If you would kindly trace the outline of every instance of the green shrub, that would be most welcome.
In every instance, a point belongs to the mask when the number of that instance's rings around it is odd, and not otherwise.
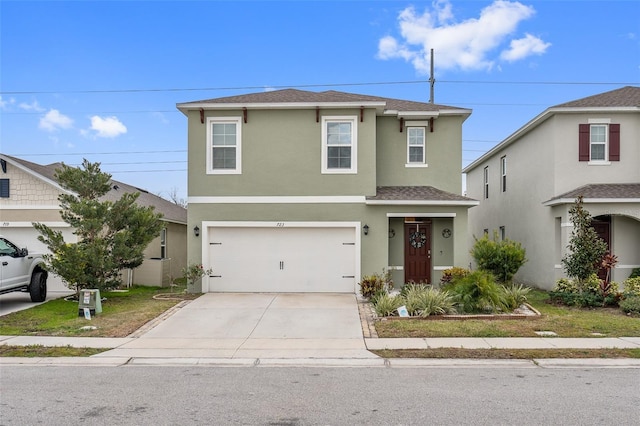
[[[375,311],[378,316],[393,316],[397,315],[397,309],[404,304],[404,300],[400,295],[394,296],[385,293],[377,297],[373,306]]]
[[[640,276],[638,277],[632,277],[628,278],[623,282],[624,286],[624,290],[623,293],[624,297],[636,296],[640,297]]]
[[[619,302],[619,305],[622,311],[629,314],[640,314],[640,296],[631,296],[627,297]]]
[[[404,285],[402,289],[400,294],[403,299],[409,315],[414,316],[419,316],[421,294],[425,291],[427,287],[423,284],[409,283]]]
[[[508,239],[498,240],[497,233],[495,232],[492,240],[486,234],[480,239],[475,238],[475,243],[471,251],[471,254],[480,269],[491,272],[500,282],[504,283],[509,282],[520,268],[526,261],[525,254],[527,253],[520,243]]]
[[[362,296],[366,298],[370,298],[376,294],[381,292],[385,293],[393,289],[393,283],[390,271],[383,270],[382,274],[374,274],[367,276],[363,276],[362,280],[359,285]]]
[[[425,288],[418,297],[419,316],[426,317],[432,315],[441,315],[445,314],[456,313],[455,305],[455,301],[452,295],[448,291],[430,288]]]
[[[601,281],[596,274],[591,274],[587,279],[581,282],[576,278],[574,279],[562,278],[556,281],[556,286],[553,291],[549,292],[550,299],[555,302],[569,306],[588,307],[604,306],[609,305],[614,306],[618,304],[618,300],[620,296],[618,283],[612,281],[607,292],[603,292],[601,288]]]
[[[518,285],[514,284],[503,286],[504,297],[506,304],[510,310],[515,310],[527,301],[527,296],[532,289],[521,284]]]
[[[636,268],[634,268],[631,273],[629,277],[627,278],[633,278],[640,277],[640,267]]]
[[[483,270],[472,272],[468,275],[444,287],[445,290],[450,291],[455,301],[457,310],[466,313],[483,313],[500,311],[504,311],[508,309],[503,292],[500,286],[496,283],[495,278],[491,273]]]
[[[464,277],[468,275],[471,271],[467,269],[459,267],[452,267],[454,268],[449,268],[443,271],[443,273],[440,282],[443,285]]]

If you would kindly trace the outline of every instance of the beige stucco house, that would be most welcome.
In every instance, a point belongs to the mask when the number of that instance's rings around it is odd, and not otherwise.
[[[610,251],[618,257],[619,263],[613,271],[613,281],[622,282],[634,268],[640,267],[640,87],[624,87],[619,89],[550,107],[463,170],[466,175],[468,196],[481,200],[479,206],[471,210],[469,215],[470,235],[480,236],[483,232],[496,230],[505,237],[521,242],[526,249],[528,261],[514,278],[518,281],[552,290],[557,279],[564,276],[561,260],[566,253],[572,229],[568,212],[578,196],[584,196],[584,205],[594,220],[594,228],[608,244]]]
[[[213,269],[211,276],[205,277],[196,291],[213,292],[357,292],[361,276],[391,270],[396,286],[409,281],[437,282],[443,270],[453,265],[468,265],[467,230],[467,210],[478,202],[461,195],[461,155],[462,125],[472,111],[456,107],[333,91],[317,92],[287,89],[183,103],[176,105],[188,118],[188,220],[190,232],[188,246],[189,260]]]
[[[47,248],[37,238],[39,234],[32,226],[32,222],[40,222],[62,232],[67,242],[75,242],[76,238],[71,227],[61,219],[58,195],[66,190],[56,182],[55,172],[62,164],[41,165],[0,153],[0,233],[21,246],[33,251],[46,252]],[[123,193],[139,192],[138,204],[145,206],[153,206],[157,212],[162,213],[165,226],[158,237],[151,242],[145,251],[145,261],[139,268],[122,272],[122,282],[142,285],[165,286],[170,285],[170,276],[176,278],[181,276],[181,269],[186,266],[187,222],[187,214],[186,209],[160,197],[122,182],[112,180],[112,190],[105,195],[104,199],[116,201]],[[66,288],[60,278],[51,273],[48,284],[50,291],[62,290]]]

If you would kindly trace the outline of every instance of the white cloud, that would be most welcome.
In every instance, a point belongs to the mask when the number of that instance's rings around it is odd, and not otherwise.
[[[519,60],[535,54],[539,55],[544,53],[551,44],[550,43],[546,43],[540,39],[530,34],[526,34],[525,38],[514,40],[511,41],[509,50],[503,51],[500,56],[501,59],[511,62]]]
[[[36,99],[30,104],[23,102],[18,105],[19,109],[20,108],[27,111],[32,111],[41,112],[45,111],[45,108],[41,107]]]
[[[91,125],[90,129],[96,132],[96,137],[110,138],[114,138],[118,136],[127,132],[127,128],[118,118],[114,116],[108,117],[103,118],[98,116],[91,116]]]
[[[55,109],[52,109],[44,115],[40,120],[39,125],[40,128],[47,131],[52,132],[62,129],[66,129],[71,128],[73,124],[73,120],[67,116],[66,116]]]
[[[434,49],[435,65],[438,69],[489,70],[495,66],[496,59],[491,55],[503,44],[509,42],[510,35],[514,33],[519,23],[533,16],[536,12],[532,7],[516,2],[497,0],[482,10],[479,17],[456,22],[450,0],[439,0],[432,3],[432,10],[427,9],[420,15],[413,6],[406,8],[398,16],[401,38],[401,42],[391,36],[381,37],[378,47],[378,58],[386,60],[396,58],[400,58],[412,63],[416,70],[425,74],[429,72],[430,64],[430,49]],[[535,37],[527,35],[524,39],[516,40],[516,45],[511,47],[510,54],[504,54],[513,59],[521,59],[532,54],[541,54],[550,45]]]
[[[0,109],[4,110],[6,109],[11,105],[15,103],[15,99],[13,98],[9,98],[9,100],[4,100],[1,95],[0,98]]]

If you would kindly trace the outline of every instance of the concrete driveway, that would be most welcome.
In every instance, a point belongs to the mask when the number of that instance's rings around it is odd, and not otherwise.
[[[366,350],[355,294],[290,294],[208,293],[182,307],[137,338],[113,350],[105,352],[97,356],[113,356],[163,358],[249,358],[253,359],[266,358],[377,358]]]

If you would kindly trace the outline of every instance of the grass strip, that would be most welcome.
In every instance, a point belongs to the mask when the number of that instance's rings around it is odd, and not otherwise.
[[[532,359],[555,358],[640,358],[640,349],[472,349],[450,348],[439,348],[435,349],[424,349],[378,350],[370,351],[383,358],[421,358],[444,359]]]
[[[0,357],[26,357],[30,358],[37,357],[87,357],[107,351],[110,348],[79,348],[68,346],[64,346],[48,347],[40,345],[19,346],[9,345],[0,345]]]

